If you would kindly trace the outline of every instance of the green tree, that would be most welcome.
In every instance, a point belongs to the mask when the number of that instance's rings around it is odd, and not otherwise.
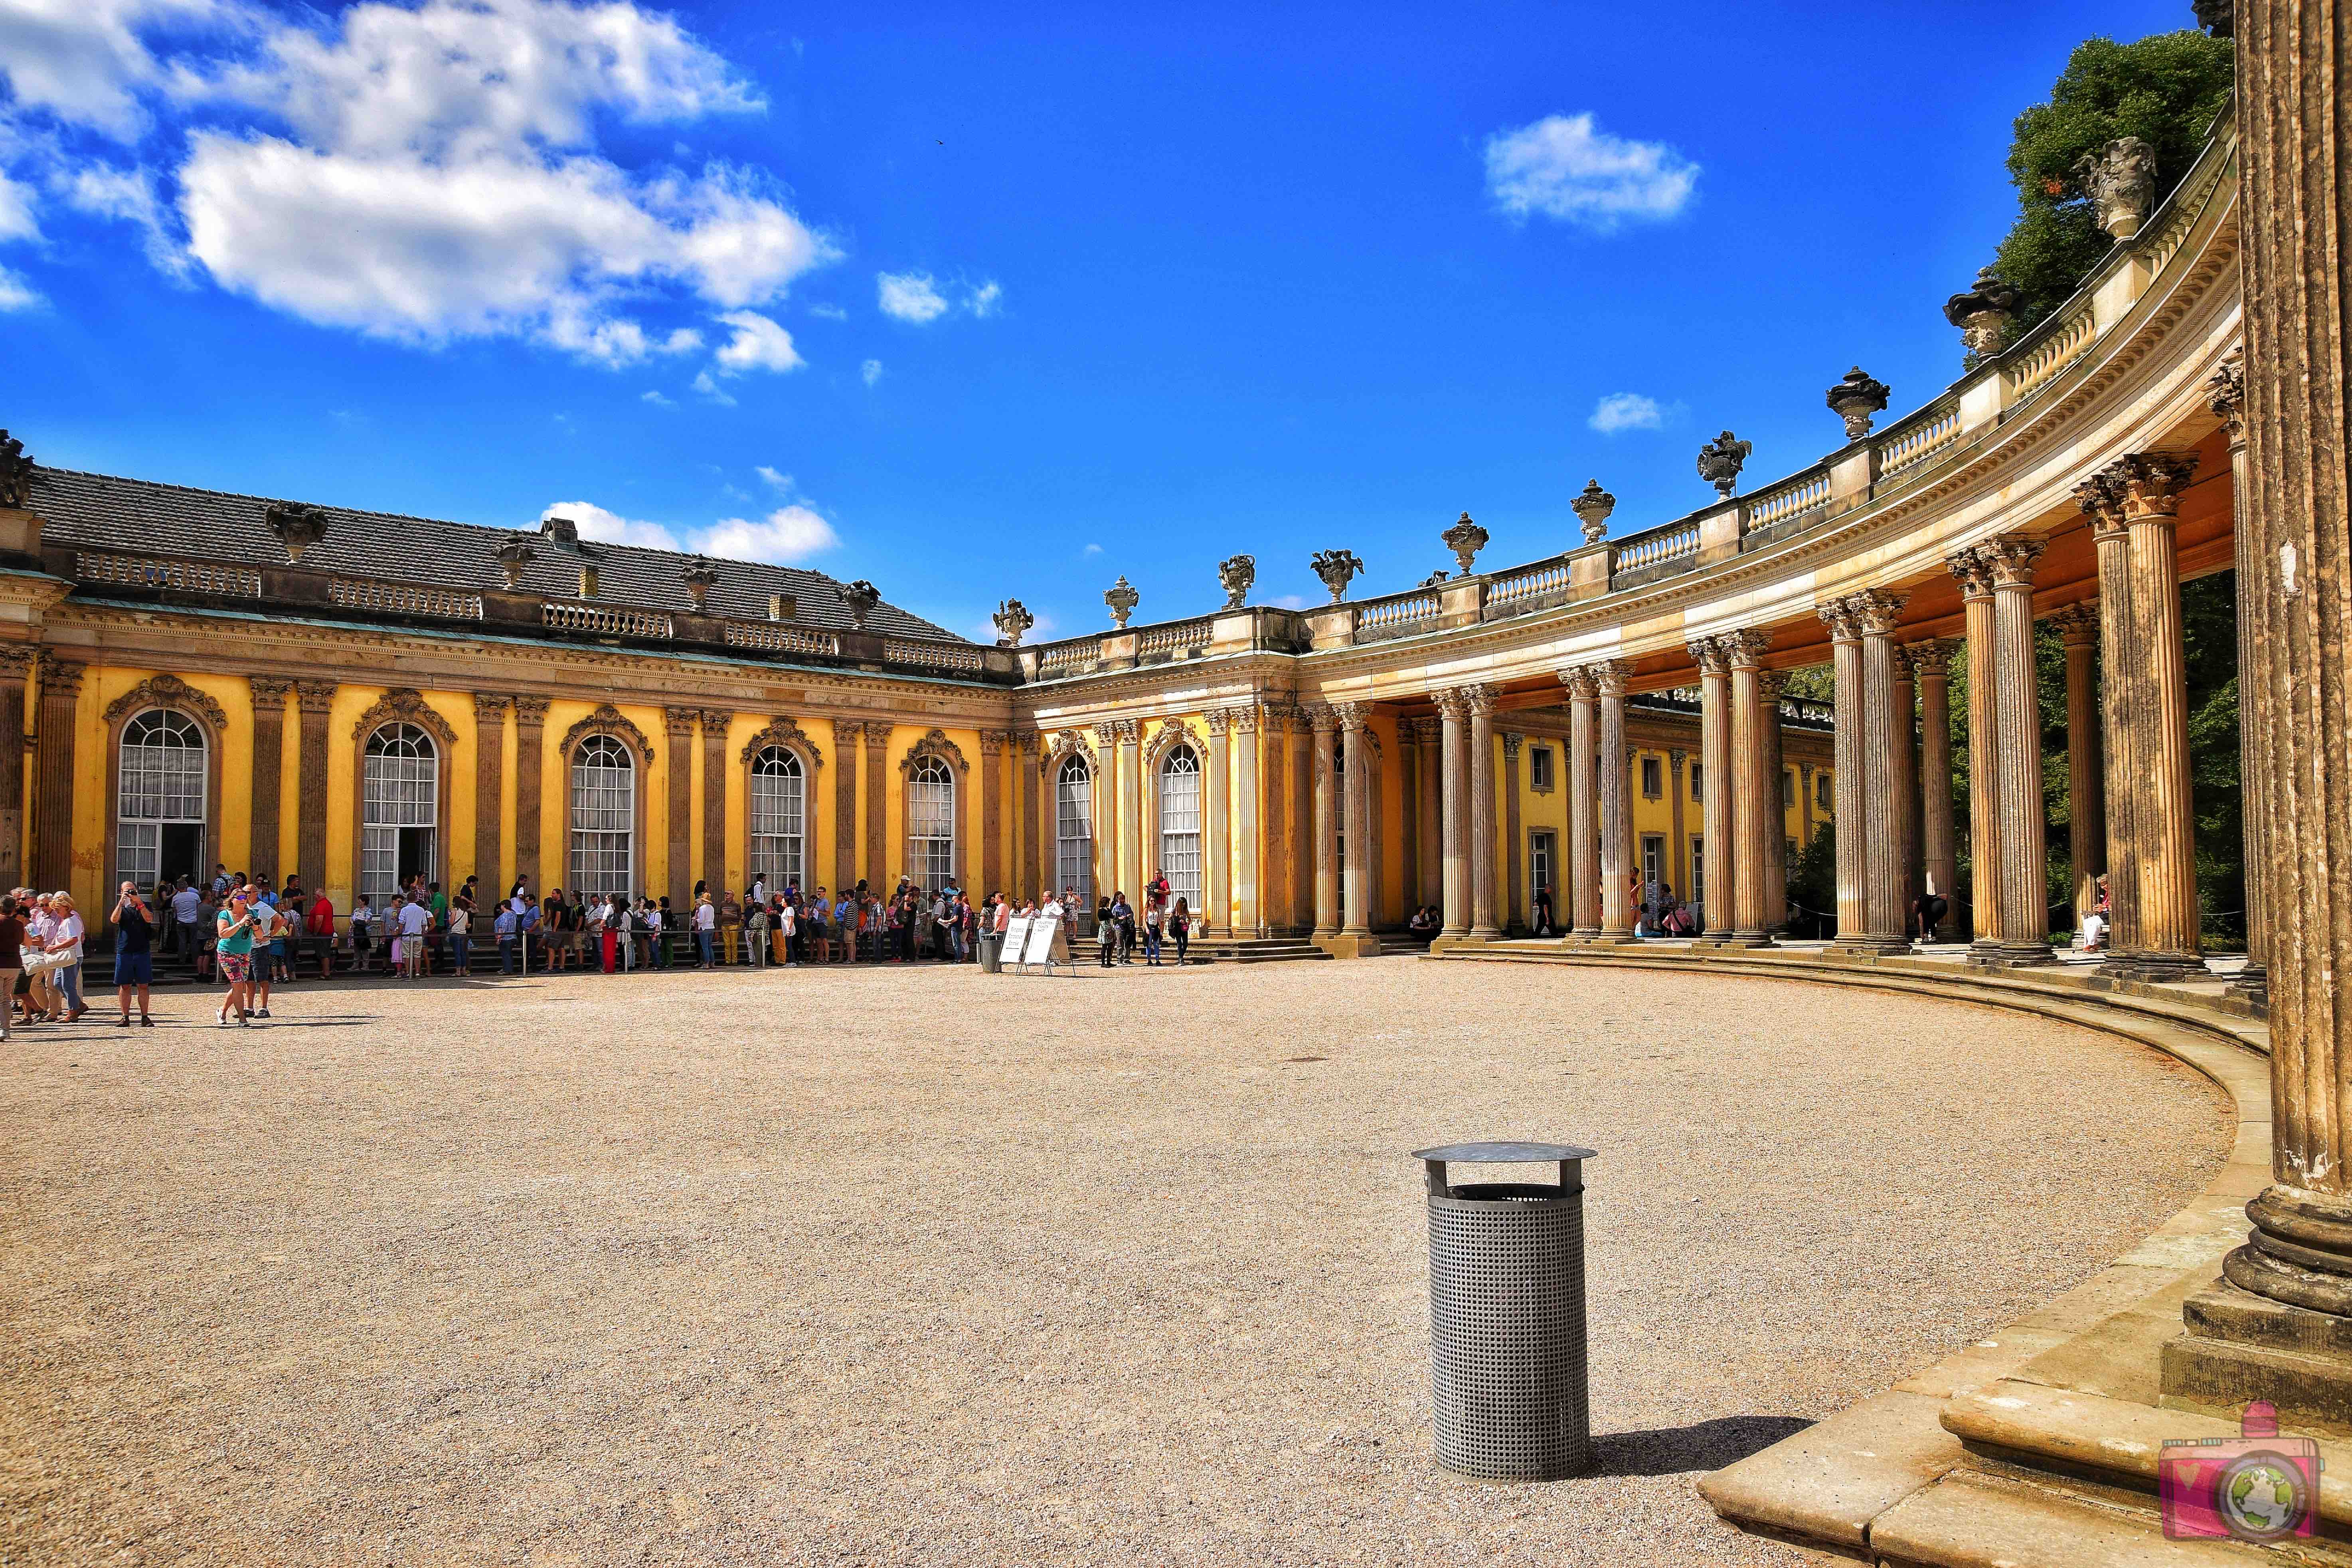
[[[2148,36],[2127,45],[2096,37],[2077,46],[2046,101],[2030,106],[2015,119],[2008,167],[2019,195],[2021,213],[1995,254],[1994,271],[2022,294],[2011,337],[2032,327],[2069,298],[2114,243],[2099,226],[2092,205],[2076,183],[2076,162],[2121,136],[2138,136],[2156,149],[2158,200],[2161,200],[2191,165],[2232,88],[2233,55],[2231,41],[2187,30]]]

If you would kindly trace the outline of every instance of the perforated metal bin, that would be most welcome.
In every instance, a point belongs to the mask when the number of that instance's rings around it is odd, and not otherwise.
[[[1481,1479],[1537,1480],[1577,1475],[1591,1466],[1580,1163],[1595,1155],[1590,1149],[1541,1143],[1486,1142],[1420,1150],[1412,1156],[1425,1162],[1430,1250],[1433,1407],[1436,1458],[1449,1470]],[[1560,1183],[1450,1184],[1447,1169],[1455,1163],[1557,1163]]]

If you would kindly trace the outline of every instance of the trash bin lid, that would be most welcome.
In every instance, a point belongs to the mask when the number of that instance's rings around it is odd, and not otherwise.
[[[1576,1161],[1597,1157],[1596,1152],[1587,1148],[1540,1142],[1490,1142],[1463,1143],[1413,1151],[1412,1158],[1442,1163],[1545,1163]]]

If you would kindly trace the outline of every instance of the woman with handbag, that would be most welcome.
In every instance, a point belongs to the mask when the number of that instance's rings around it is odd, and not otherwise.
[[[253,962],[256,923],[248,893],[242,888],[234,890],[216,918],[215,954],[219,972],[228,987],[217,1019],[221,1027],[229,1025],[229,1010],[234,1007],[239,1026],[249,1026],[247,1013]]]
[[[47,945],[50,952],[63,953],[54,974],[54,987],[60,993],[68,1006],[63,1021],[72,1023],[88,1011],[79,988],[84,924],[69,894],[59,892],[51,899],[52,929]]]

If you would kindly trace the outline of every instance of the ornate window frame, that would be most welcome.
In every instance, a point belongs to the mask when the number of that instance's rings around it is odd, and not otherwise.
[[[631,898],[654,892],[650,875],[649,801],[653,786],[654,748],[643,731],[611,704],[605,702],[570,727],[562,738],[557,752],[561,769],[561,832],[556,858],[564,879],[570,879],[573,823],[573,766],[582,743],[595,736],[611,736],[634,753],[638,770],[633,791],[633,879],[641,885],[630,889]],[[534,898],[542,897],[563,882],[547,875],[543,845],[541,886],[530,889]]]
[[[457,729],[433,708],[417,689],[395,688],[389,689],[357,718],[352,731],[352,832],[348,884],[350,901],[356,900],[366,824],[365,767],[368,741],[376,731],[390,723],[412,723],[431,736],[438,752],[433,865],[427,873],[428,881],[441,882],[445,893],[452,891],[450,870],[451,797]]]
[[[950,878],[961,888],[967,880],[965,863],[970,837],[964,819],[968,807],[970,766],[961,751],[941,729],[933,728],[911,744],[898,763],[901,781],[898,843],[900,847],[899,876],[911,877],[915,860],[913,848],[911,784],[915,764],[925,756],[938,757],[950,766],[954,791],[951,817],[953,833],[949,861]]]
[[[110,703],[101,714],[107,735],[106,793],[104,804],[104,892],[110,909],[120,864],[121,752],[122,732],[131,720],[149,709],[168,709],[187,715],[204,732],[206,743],[205,853],[218,863],[226,863],[221,827],[224,744],[228,724],[226,710],[218,700],[169,672],[159,672],[145,679]]]
[[[824,760],[816,742],[790,717],[778,715],[748,739],[739,752],[738,768],[743,786],[742,837],[741,847],[747,884],[751,874],[753,809],[753,765],[760,754],[772,746],[791,752],[801,763],[803,785],[802,825],[802,879],[804,886],[814,886],[814,872],[818,864],[815,826],[821,816],[819,782]]]

